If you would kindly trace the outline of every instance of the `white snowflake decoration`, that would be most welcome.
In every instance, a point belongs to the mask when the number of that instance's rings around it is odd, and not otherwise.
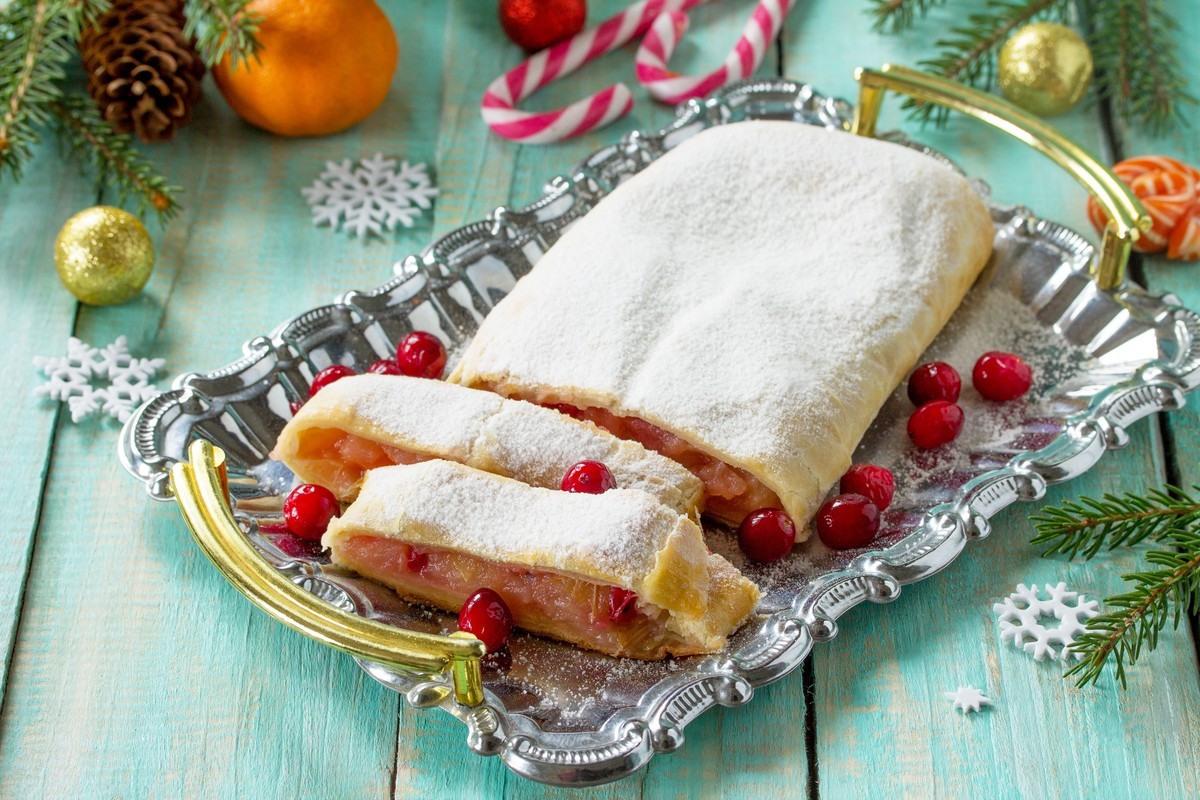
[[[980,690],[968,685],[969,686],[959,686],[954,692],[945,692],[943,696],[952,701],[953,708],[966,714],[979,712],[983,706],[991,706],[993,701],[983,695]]]
[[[438,193],[423,163],[411,164],[401,160],[398,170],[396,160],[385,158],[377,152],[373,157],[360,160],[356,166],[347,158],[340,162],[326,161],[326,168],[312,186],[300,190],[312,209],[314,226],[328,225],[336,229],[341,222],[344,229],[364,238],[369,234],[380,235],[384,229],[394,231],[398,223],[411,228],[423,210],[432,208],[432,200]]]
[[[102,348],[93,347],[74,337],[69,338],[66,357],[34,357],[33,364],[47,379],[34,389],[36,395],[67,403],[73,422],[77,423],[95,414],[104,414],[125,422],[140,404],[157,395],[152,379],[165,362],[160,358],[146,359],[133,357],[128,350],[127,336],[119,336],[114,342]]]
[[[993,605],[993,610],[999,617],[1002,641],[1011,642],[1040,661],[1048,657],[1054,660],[1065,659],[1069,654],[1079,661],[1083,655],[1073,649],[1074,640],[1085,630],[1086,622],[1099,614],[1098,601],[1088,601],[1079,593],[1067,590],[1065,583],[1061,582],[1054,586],[1046,585],[1043,590],[1050,595],[1047,599],[1041,599],[1037,584],[1030,588],[1020,583],[1014,592],[1002,601]],[[1039,622],[1043,617],[1054,617],[1059,624],[1048,629]]]

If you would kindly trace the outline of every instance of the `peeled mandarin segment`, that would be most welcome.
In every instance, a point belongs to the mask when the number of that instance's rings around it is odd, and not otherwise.
[[[1200,201],[1186,209],[1184,213],[1176,223],[1170,235],[1166,254],[1169,259],[1192,261],[1200,260]]]

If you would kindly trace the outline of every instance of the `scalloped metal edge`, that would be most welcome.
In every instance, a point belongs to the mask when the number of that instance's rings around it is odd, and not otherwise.
[[[1157,298],[1128,285],[1114,295],[1143,304],[1149,301],[1173,322],[1181,351],[1173,362],[1150,361],[1130,379],[1101,390],[1052,443],[971,480],[960,489],[953,501],[930,509],[920,527],[890,548],[860,555],[846,569],[821,576],[795,597],[790,608],[771,614],[740,651],[713,656],[689,672],[672,675],[648,690],[637,706],[618,711],[596,731],[547,734],[525,715],[507,712],[490,692],[484,705],[470,709],[454,702],[445,678],[406,674],[360,660],[359,665],[377,681],[401,693],[413,708],[439,707],[466,723],[468,747],[482,755],[498,755],[510,770],[533,780],[558,785],[593,785],[619,779],[645,766],[655,754],[675,751],[684,743],[684,728],[713,705],[738,706],[750,701],[756,688],[784,677],[801,663],[817,642],[828,642],[838,634],[837,619],[863,601],[882,603],[897,599],[903,585],[925,579],[951,564],[968,542],[990,534],[990,518],[1008,505],[1040,499],[1049,485],[1070,480],[1088,470],[1108,451],[1128,444],[1127,426],[1155,412],[1181,408],[1200,383],[1200,318],[1169,294]],[[727,122],[735,105],[750,105],[761,95],[792,95],[794,107],[812,123],[848,130],[853,108],[843,100],[823,97],[809,85],[787,80],[748,80],[723,88],[704,100],[680,105],[676,122],[656,133],[634,132],[587,158],[569,176],[552,179],[543,198],[519,210],[497,208],[487,219],[453,231],[397,266],[397,277],[370,292],[348,292],[336,304],[312,310],[279,326],[270,336],[251,339],[244,347],[245,358],[212,373],[180,375],[171,390],[143,405],[125,426],[118,447],[120,460],[156,500],[172,499],[165,478],[171,462],[156,451],[155,430],[169,409],[199,402],[192,384],[229,376],[273,355],[278,370],[297,358],[287,345],[289,331],[324,324],[331,315],[354,314],[361,302],[384,295],[420,272],[436,282],[450,253],[499,237],[512,241],[541,234],[538,213],[570,198],[571,209],[550,219],[559,228],[577,217],[613,187],[612,176],[620,170],[636,170],[663,153],[673,135],[699,122],[703,127]],[[1015,223],[1087,264],[1094,248],[1077,233],[1018,207],[1007,209]],[[302,564],[278,565],[308,590],[345,609],[356,607],[342,588],[308,572]],[[896,136],[899,141],[945,161],[939,152]]]

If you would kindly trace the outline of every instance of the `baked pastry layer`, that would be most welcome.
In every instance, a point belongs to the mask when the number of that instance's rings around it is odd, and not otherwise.
[[[699,526],[642,491],[618,488],[600,495],[578,494],[539,488],[445,460],[370,470],[356,500],[329,528],[323,540],[336,562],[392,586],[405,596],[456,612],[482,576],[509,602],[517,626],[615,655],[648,658],[718,651],[730,633],[750,615],[759,597],[758,588],[721,557],[707,552]],[[612,633],[612,621],[597,617],[595,603],[579,601],[616,588],[636,593],[636,615],[628,622],[635,634],[627,638]],[[408,559],[415,547],[418,567]]]
[[[603,461],[621,488],[641,489],[678,512],[695,515],[702,493],[701,481],[670,459],[554,410],[441,381],[385,375],[359,375],[331,383],[305,403],[281,433],[273,454],[303,480],[330,488],[342,501],[354,498],[367,468],[439,458],[458,462],[537,486],[557,489],[569,467],[583,460]]]
[[[827,490],[851,463],[851,454],[887,397],[949,318],[988,259],[994,234],[988,211],[965,178],[931,158],[898,145],[790,122],[747,122],[713,128],[692,138],[613,191],[565,234],[487,317],[450,380],[516,397],[604,410],[613,416],[648,423],[763,484],[803,530]],[[734,502],[721,515],[737,523]]]

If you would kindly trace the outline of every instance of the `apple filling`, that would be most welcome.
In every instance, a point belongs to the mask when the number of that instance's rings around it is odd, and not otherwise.
[[[494,562],[458,551],[414,546],[391,538],[359,534],[340,539],[334,544],[333,561],[395,589],[402,596],[456,613],[468,597],[479,588],[488,587],[501,595],[512,613],[515,626],[613,655],[652,660],[664,657],[679,640],[666,626],[667,612],[640,602],[636,594],[620,587],[596,583],[577,577],[528,567]]]
[[[386,466],[418,463],[433,458],[383,444],[340,430],[309,427],[300,433],[299,445],[293,461],[304,466],[304,473],[310,483],[316,483],[329,489],[339,498],[344,500],[354,496],[364,473],[368,470]]]
[[[595,407],[578,408],[570,404],[550,401],[542,394],[535,399],[528,397],[522,398],[554,408],[577,419],[589,421],[620,438],[635,441],[647,448],[672,459],[686,468],[703,482],[705,490],[704,513],[736,526],[752,511],[767,507],[781,508],[782,504],[776,494],[747,471],[728,464],[696,447],[685,440],[657,426],[635,417],[620,417],[603,408]]]

